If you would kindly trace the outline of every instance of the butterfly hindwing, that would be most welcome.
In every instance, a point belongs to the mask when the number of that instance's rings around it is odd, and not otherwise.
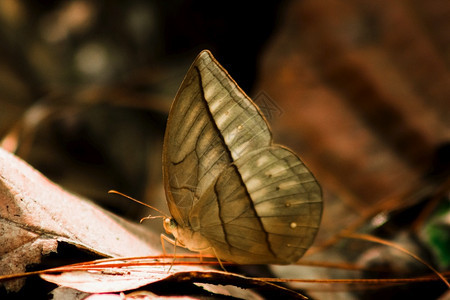
[[[194,208],[192,214],[199,218],[199,228],[195,229],[210,240],[218,255],[223,258],[241,263],[291,263],[297,261],[311,244],[317,231],[321,216],[322,205],[320,188],[315,179],[301,161],[290,150],[277,146],[271,146],[248,153],[224,170],[215,183],[206,192]],[[211,214],[211,206],[218,206],[214,209],[215,215]]]

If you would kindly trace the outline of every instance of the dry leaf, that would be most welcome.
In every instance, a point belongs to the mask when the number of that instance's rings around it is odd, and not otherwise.
[[[54,299],[66,299],[77,300],[86,299],[89,295],[89,293],[85,293],[77,290],[65,287],[59,287],[55,289],[50,293],[53,300]]]
[[[70,271],[59,274],[42,274],[41,278],[61,286],[73,288],[88,293],[97,293],[120,292],[135,289],[169,277],[179,272],[185,272],[189,269],[190,271],[201,270],[205,270],[200,267],[172,266],[169,273],[170,265],[133,265],[133,263],[127,263],[124,261],[124,267],[110,267],[106,266],[100,269],[97,267],[102,267],[102,263],[95,264],[96,268],[91,270]],[[134,260],[133,262],[138,262]]]
[[[98,207],[84,199],[64,191],[21,160],[0,148],[0,200],[2,204],[0,208],[0,274],[4,275],[24,272],[27,265],[40,263],[42,256],[56,251],[59,242],[65,242],[103,256],[139,256],[157,254],[159,245],[159,237]],[[9,282],[7,289],[11,291],[17,291],[22,285],[17,282]]]
[[[248,299],[260,298],[248,289],[256,288],[295,299],[304,299],[304,297],[296,292],[273,284],[268,282],[231,273],[218,271],[205,271],[199,267],[189,267],[189,271],[186,271],[188,267],[173,265],[169,273],[169,265],[137,265],[138,261],[128,262],[124,260],[123,266],[108,266],[108,261],[101,269],[102,263],[93,263],[90,270],[87,265],[82,266],[83,270],[69,270],[65,271],[60,274],[42,274],[41,277],[46,280],[64,287],[75,289],[87,293],[107,293],[120,292],[137,289],[152,283],[163,281],[170,286],[178,287],[179,290],[173,292],[170,294],[184,294],[181,283],[186,283],[190,284],[194,283],[213,293]]]

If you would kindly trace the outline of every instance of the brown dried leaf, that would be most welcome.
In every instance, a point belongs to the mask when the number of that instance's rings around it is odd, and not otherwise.
[[[0,253],[0,274],[4,275],[24,272],[27,265],[39,263],[43,256],[56,251],[59,242],[65,242],[103,256],[139,256],[157,254],[156,248],[159,244],[159,237],[98,207],[87,200],[69,193],[60,188],[24,162],[0,148]],[[11,291],[16,291],[21,288],[22,282],[8,282],[7,289]]]
[[[168,271],[170,266],[166,265],[161,265],[135,266],[129,265],[122,268],[114,268],[107,267],[100,269],[85,271],[74,271],[64,272],[60,274],[42,274],[41,278],[61,286],[73,288],[88,293],[99,293],[120,292],[135,289],[169,277],[178,272],[188,271],[185,266],[172,266],[170,274]],[[190,267],[189,270],[202,270],[202,268],[196,268]],[[102,266],[100,264],[96,266]]]
[[[97,268],[100,264],[96,264],[96,269],[80,271],[69,271],[58,274],[44,274],[40,276],[46,280],[64,287],[72,288],[87,293],[104,293],[121,292],[136,289],[158,281],[163,280],[176,286],[180,283],[192,283],[199,284],[208,290],[216,294],[229,295],[248,299],[251,294],[252,298],[258,297],[250,291],[242,290],[237,290],[231,287],[238,287],[242,289],[255,288],[268,290],[291,299],[305,299],[302,295],[294,291],[261,280],[250,278],[236,274],[218,271],[205,271],[201,268],[197,268],[190,266],[188,272],[186,266],[172,266],[171,271],[168,271],[169,266],[147,265],[136,265],[128,264],[123,267],[107,267],[100,269]]]

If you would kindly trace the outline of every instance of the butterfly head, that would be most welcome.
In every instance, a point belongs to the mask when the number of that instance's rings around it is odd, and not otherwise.
[[[181,239],[180,241],[179,234],[180,227],[179,225],[174,218],[165,217],[163,224],[165,230],[167,234],[172,234],[175,238],[177,244],[182,247],[185,247],[185,245]]]
[[[164,217],[164,221],[163,225],[166,232],[166,233],[170,234],[174,234],[177,230],[178,226],[177,222],[172,218],[167,218],[169,217],[165,218]]]
[[[185,226],[178,224],[176,220],[168,217],[164,219],[164,228],[167,234],[171,234],[174,236],[177,245],[188,249],[192,251],[200,251],[205,253],[203,254],[209,254],[214,255],[210,242],[199,232],[194,231],[191,226]]]

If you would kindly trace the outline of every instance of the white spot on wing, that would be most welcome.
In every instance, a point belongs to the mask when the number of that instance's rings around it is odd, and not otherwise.
[[[253,178],[249,180],[246,183],[247,188],[249,192],[250,192],[257,189],[261,186],[261,180],[258,178]]]
[[[265,187],[256,191],[251,194],[253,200],[254,199],[265,199],[267,195],[267,194],[271,192],[267,187]]]
[[[278,176],[284,174],[286,172],[286,168],[284,166],[276,165],[274,167],[265,173],[268,177],[269,173],[272,176]]]
[[[229,117],[230,116],[229,111],[227,111],[223,113],[218,115],[216,119],[216,123],[219,128],[219,129],[223,128],[223,125]]]
[[[292,181],[288,181],[280,183],[278,186],[280,189],[285,190],[290,189],[290,188],[298,185],[299,183],[297,181],[291,180]]]
[[[269,157],[267,156],[261,156],[256,162],[256,166],[259,167],[260,167],[265,164],[269,161]],[[266,174],[267,176],[269,172],[267,172]]]
[[[228,145],[232,143],[233,140],[237,137],[239,129],[239,127],[238,127],[234,129],[231,132],[225,136],[225,141]]]
[[[248,177],[252,175],[251,174],[250,170],[247,170],[245,169],[241,171],[241,176],[244,181],[247,180]]]
[[[236,147],[233,147],[232,152],[234,160],[235,159],[239,158],[247,147],[248,147],[249,142],[247,141]]]
[[[205,87],[204,92],[204,94],[206,99],[211,99],[211,98],[215,93],[216,95],[216,89],[215,85],[211,84],[209,84]]]
[[[275,204],[269,201],[265,201],[258,204],[258,202],[255,206],[255,208],[259,216],[271,216],[276,215],[276,209]]]
[[[221,99],[219,100],[214,99],[213,101],[209,102],[209,106],[212,113],[215,113],[219,107],[221,103]]]

